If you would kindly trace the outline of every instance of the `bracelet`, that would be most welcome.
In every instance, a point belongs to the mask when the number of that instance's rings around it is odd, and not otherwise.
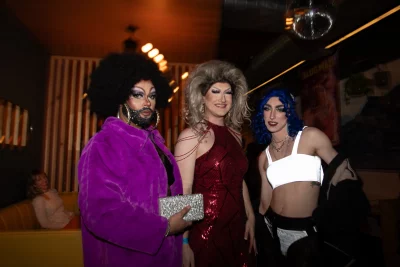
[[[165,235],[166,238],[169,234],[170,232],[170,224],[168,220],[168,224],[167,229]]]
[[[183,238],[183,244],[189,244],[189,238]]]

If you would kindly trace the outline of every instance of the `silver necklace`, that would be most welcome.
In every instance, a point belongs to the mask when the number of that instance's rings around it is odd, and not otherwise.
[[[271,146],[275,151],[280,152],[285,144],[289,138],[288,134],[283,140],[277,142],[273,141],[271,142]],[[281,145],[277,146],[275,145],[279,143],[283,143]]]

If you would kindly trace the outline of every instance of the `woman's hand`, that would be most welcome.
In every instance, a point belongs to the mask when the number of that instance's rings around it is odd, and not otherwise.
[[[192,250],[189,245],[190,244],[183,244],[182,256],[183,258],[183,267],[195,267],[194,258],[194,254]]]
[[[257,250],[255,236],[255,218],[253,215],[251,218],[250,216],[246,222],[245,229],[245,234],[244,239],[246,240],[250,239],[249,242],[249,253],[251,253],[253,247],[255,254],[257,254]]]
[[[188,206],[184,208],[179,212],[171,216],[168,221],[169,221],[170,228],[169,235],[174,235],[184,231],[186,228],[192,224],[192,222],[185,221],[183,218],[190,209],[190,206]]]

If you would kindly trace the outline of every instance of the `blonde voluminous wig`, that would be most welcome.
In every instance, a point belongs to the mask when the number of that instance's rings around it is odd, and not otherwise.
[[[185,91],[185,100],[184,117],[189,126],[199,135],[201,135],[205,132],[204,115],[202,111],[203,98],[213,84],[220,82],[229,83],[233,92],[233,98],[231,110],[229,111],[229,115],[225,116],[225,125],[239,132],[244,121],[244,120],[249,118],[250,114],[247,102],[247,97],[245,94],[248,89],[247,83],[242,71],[231,64],[227,62],[216,60],[211,60],[197,66],[190,74],[187,81]]]

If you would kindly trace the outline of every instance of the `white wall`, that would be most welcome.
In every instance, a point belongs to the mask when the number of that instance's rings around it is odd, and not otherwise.
[[[341,124],[343,125],[351,120],[358,114],[359,114],[367,101],[367,97],[365,96],[353,98],[350,99],[350,103],[346,105],[345,98],[344,86],[347,79],[342,79],[339,84],[340,88],[341,108]],[[386,64],[380,65],[382,70],[387,70],[391,72],[391,80],[387,88],[379,88],[373,85],[373,92],[369,95],[374,96],[380,96],[384,95],[390,91],[393,87],[400,84],[400,59],[397,59]],[[377,70],[377,68],[373,68],[363,72],[367,79],[373,79],[373,75]]]

